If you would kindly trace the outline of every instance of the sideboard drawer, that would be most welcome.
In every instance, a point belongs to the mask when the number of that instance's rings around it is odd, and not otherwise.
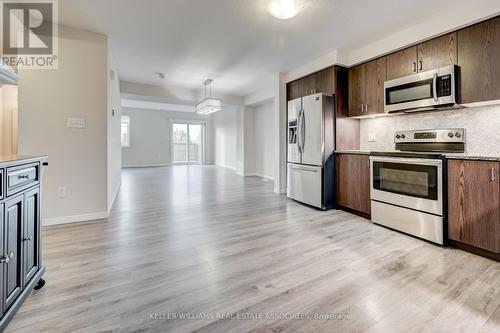
[[[15,167],[7,168],[7,196],[9,196],[19,192],[39,182],[39,163],[34,163]]]

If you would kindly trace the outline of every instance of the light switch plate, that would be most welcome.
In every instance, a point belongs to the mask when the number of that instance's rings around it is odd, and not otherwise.
[[[66,187],[58,187],[57,190],[57,197],[60,198],[65,198],[66,196]]]
[[[368,142],[376,142],[376,133],[369,133],[368,136]]]
[[[86,128],[86,120],[83,118],[68,118],[67,121],[67,127],[70,128],[82,128],[80,129]]]

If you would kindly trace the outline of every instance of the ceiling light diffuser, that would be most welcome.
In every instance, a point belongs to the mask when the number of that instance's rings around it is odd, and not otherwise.
[[[270,4],[268,10],[271,15],[279,19],[283,19],[284,20],[292,18],[297,15],[299,11],[299,7],[296,0],[273,0]]]

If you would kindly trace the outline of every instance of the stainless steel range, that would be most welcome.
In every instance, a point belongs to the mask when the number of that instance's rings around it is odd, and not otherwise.
[[[370,158],[371,174],[371,214],[373,222],[440,244],[444,244],[444,172],[446,164],[443,152],[465,152],[465,129],[441,129],[439,130],[428,130],[400,131],[395,133],[395,145],[398,152],[374,152]]]

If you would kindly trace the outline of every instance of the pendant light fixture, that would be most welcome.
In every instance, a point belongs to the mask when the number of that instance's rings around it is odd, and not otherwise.
[[[222,110],[222,100],[220,99],[212,98],[211,95],[211,85],[213,81],[212,79],[208,79],[203,82],[203,84],[205,87],[205,99],[196,105],[196,113],[199,114],[203,114],[205,115],[213,113]],[[207,85],[209,88],[209,95],[207,98]]]

